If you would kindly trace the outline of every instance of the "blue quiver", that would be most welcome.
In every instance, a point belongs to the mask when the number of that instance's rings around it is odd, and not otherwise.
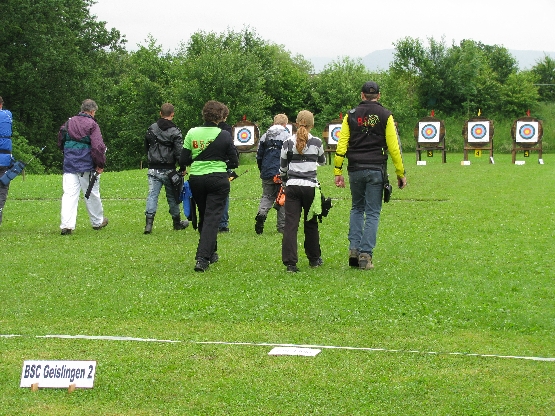
[[[182,193],[183,211],[186,218],[190,219],[191,217],[191,203],[192,193],[190,189],[190,186],[188,181],[184,181],[183,186]]]
[[[11,167],[5,172],[5,174],[0,177],[0,181],[4,186],[8,186],[12,179],[13,179],[22,172],[25,167],[25,163],[24,163],[20,161],[15,161]]]

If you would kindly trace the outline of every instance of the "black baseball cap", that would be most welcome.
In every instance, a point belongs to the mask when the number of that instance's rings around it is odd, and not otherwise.
[[[377,83],[372,81],[368,81],[363,84],[361,91],[362,92],[366,94],[375,94],[379,93],[379,87]]]

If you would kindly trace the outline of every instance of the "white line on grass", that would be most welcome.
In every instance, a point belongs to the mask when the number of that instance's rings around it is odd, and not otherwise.
[[[382,352],[397,353],[410,353],[419,354],[442,355],[449,355],[466,356],[490,358],[517,359],[525,360],[542,361],[555,362],[555,358],[549,357],[538,357],[516,356],[471,353],[451,352],[434,352],[411,350],[405,350],[378,348],[362,347],[332,346],[296,344],[257,343],[241,342],[206,341],[205,341],[203,342],[194,342],[198,344],[204,344],[250,346],[281,347],[309,348],[330,349]]]
[[[555,357],[537,357],[473,353],[451,352],[439,352],[377,348],[365,347],[331,346],[299,344],[263,343],[241,342],[211,341],[190,341],[195,344],[212,345],[245,346],[270,347],[320,348],[318,349],[330,349],[360,351],[384,352],[393,353],[408,353],[417,354],[440,355],[463,356],[489,358],[512,359],[527,360],[549,362],[555,362]],[[34,338],[80,339],[93,340],[126,341],[162,343],[181,343],[184,341],[176,340],[165,340],[141,338],[116,336],[98,336],[76,335],[46,335],[40,336],[38,335]],[[0,338],[8,338],[23,337],[23,335],[4,335],[0,334]]]
[[[183,341],[173,340],[166,340],[150,339],[129,337],[113,336],[97,336],[75,335],[45,335],[43,336],[36,336],[36,338],[50,338],[73,339],[101,340],[120,341],[129,341],[144,342],[167,343],[180,343]]]

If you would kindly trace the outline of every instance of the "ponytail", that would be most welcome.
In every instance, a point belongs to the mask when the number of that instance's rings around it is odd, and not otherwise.
[[[308,139],[308,135],[309,133],[307,127],[303,125],[304,126],[299,126],[296,133],[296,148],[299,154],[302,154],[304,149],[305,149]]]

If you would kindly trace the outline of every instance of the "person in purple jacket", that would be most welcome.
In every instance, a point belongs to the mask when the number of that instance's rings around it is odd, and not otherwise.
[[[58,148],[64,153],[63,168],[63,191],[61,213],[61,235],[69,235],[75,230],[78,203],[81,190],[85,195],[92,175],[96,174],[100,175],[104,170],[106,160],[105,155],[106,149],[98,123],[94,117],[98,107],[92,99],[87,99],[82,102],[80,112],[61,126],[58,136]],[[100,197],[99,184],[99,175],[95,182],[89,197],[85,201],[91,224],[94,230],[99,230],[107,226],[108,220],[104,215],[102,202]]]

